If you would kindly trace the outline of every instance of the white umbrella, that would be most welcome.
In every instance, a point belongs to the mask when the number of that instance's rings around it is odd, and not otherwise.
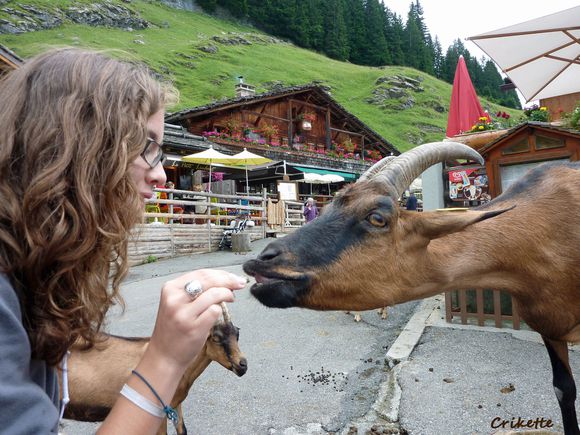
[[[258,155],[248,151],[246,148],[241,152],[232,156],[229,162],[230,164],[239,165],[245,165],[246,181],[246,194],[249,194],[248,168],[248,165],[257,165],[270,162],[271,159]]]
[[[211,183],[212,163],[223,163],[225,164],[233,162],[233,157],[222,153],[213,149],[214,148],[210,145],[208,149],[201,152],[196,153],[188,155],[183,157],[182,160],[187,162],[205,164],[209,165],[209,176],[208,191],[211,192]]]
[[[344,177],[341,176],[336,174],[324,174],[322,176],[326,183],[336,183],[343,182],[345,181]]]
[[[312,173],[304,172],[304,179],[298,180],[299,182],[310,183],[311,185],[311,195],[312,193],[312,184],[326,184],[342,182],[345,180],[342,176],[335,174],[324,174]],[[329,193],[330,191],[330,185],[329,187]]]
[[[580,5],[563,11],[468,38],[489,55],[508,76],[528,101],[535,99],[540,99],[580,92]]]

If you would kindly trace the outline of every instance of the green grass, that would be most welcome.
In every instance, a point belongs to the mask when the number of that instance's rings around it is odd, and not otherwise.
[[[13,50],[22,57],[28,57],[52,47],[69,45],[99,49],[114,49],[115,55],[141,60],[176,85],[182,96],[176,110],[204,104],[226,97],[232,97],[237,75],[244,75],[246,83],[256,85],[258,93],[266,90],[265,82],[279,81],[286,85],[300,85],[319,80],[330,87],[333,98],[402,151],[412,148],[414,144],[442,140],[447,120],[447,112],[439,113],[430,106],[435,103],[448,108],[451,94],[451,85],[411,68],[399,67],[366,67],[335,61],[317,53],[305,50],[286,42],[270,43],[256,40],[267,36],[253,28],[201,14],[173,9],[152,1],[135,0],[131,3],[117,2],[132,9],[153,25],[148,29],[129,31],[118,29],[67,24],[54,29],[17,35],[0,35],[0,42]],[[398,110],[399,102],[392,100],[389,107],[382,108],[366,103],[379,77],[397,74],[421,79],[424,92],[412,94],[416,106],[406,110]],[[214,36],[225,36],[229,32],[239,33],[252,40],[252,45],[225,45],[210,40]],[[94,1],[36,0],[25,2],[44,9]],[[522,112],[482,101],[482,105],[494,113],[499,110],[505,111],[518,118]],[[219,47],[216,54],[203,53],[198,47],[211,44]],[[4,6],[18,9],[18,2],[13,1]],[[5,13],[0,11],[0,18],[10,19]]]

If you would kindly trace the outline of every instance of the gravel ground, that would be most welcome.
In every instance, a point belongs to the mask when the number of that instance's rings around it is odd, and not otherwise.
[[[362,323],[354,323],[352,315],[338,311],[319,312],[302,309],[270,309],[261,305],[246,291],[237,292],[236,302],[229,305],[233,323],[240,327],[240,346],[248,359],[248,372],[240,379],[217,364],[211,364],[195,383],[183,407],[186,422],[190,433],[206,435],[301,434],[324,434],[348,430],[351,421],[369,412],[388,373],[384,353],[398,335],[413,312],[416,302],[408,303],[389,310],[389,318],[383,321],[375,311],[364,312]],[[203,267],[215,267],[242,274],[241,263],[259,253],[267,240],[252,243],[252,252],[245,256],[228,252],[205,254],[162,261],[134,268],[121,290],[128,306],[122,317],[116,309],[108,317],[108,329],[114,333],[127,336],[143,336],[151,333],[157,309],[159,289],[164,281],[178,273]],[[98,424],[65,421],[62,430],[65,434],[90,434],[96,431]]]
[[[490,434],[498,430],[491,427],[491,423],[497,418],[511,422],[513,418],[552,420],[554,425],[549,431],[563,432],[559,407],[553,390],[551,368],[547,352],[542,344],[518,339],[507,333],[489,332],[433,327],[428,327],[401,372],[399,381],[403,391],[400,412],[400,424],[410,435],[469,434]],[[570,351],[571,368],[576,375],[576,384],[580,378],[580,351]],[[580,415],[578,400],[575,404]]]

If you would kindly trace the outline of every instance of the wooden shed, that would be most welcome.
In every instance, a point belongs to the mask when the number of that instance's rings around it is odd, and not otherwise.
[[[576,161],[580,159],[580,131],[541,122],[526,122],[509,130],[502,135],[478,149],[480,153],[485,159],[486,172],[489,180],[489,192],[493,198],[505,191],[509,185],[532,167],[544,162],[561,160]]]
[[[0,44],[0,76],[10,71],[19,67],[23,62],[21,58],[12,51],[6,47]]]

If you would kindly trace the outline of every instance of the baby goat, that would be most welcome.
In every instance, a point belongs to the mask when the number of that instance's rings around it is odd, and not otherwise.
[[[392,159],[383,159],[368,170],[358,182],[344,188],[324,210],[320,217],[289,235],[268,245],[257,258],[244,263],[244,271],[257,279],[250,292],[262,303],[271,307],[302,307],[320,310],[366,310],[424,298],[447,291],[476,288],[502,289],[512,294],[523,320],[543,337],[552,365],[553,381],[561,411],[566,435],[580,434],[575,409],[576,389],[568,358],[567,342],[578,343],[580,336],[580,162],[544,164],[530,171],[499,197],[478,209],[461,212],[409,212],[398,207],[398,198],[417,176],[433,164],[458,159],[468,159],[483,163],[482,157],[470,147],[452,142],[424,144]],[[471,255],[472,246],[477,246],[478,256]]]
[[[106,335],[103,342],[88,351],[83,351],[80,345],[73,346],[68,362],[68,381],[70,401],[65,410],[64,417],[75,420],[96,422],[104,420],[117,399],[123,386],[144,354],[149,342],[149,337],[139,338],[130,338]],[[179,417],[177,434],[183,435],[187,433],[182,414],[181,404],[186,398],[193,383],[213,360],[242,377],[247,371],[247,361],[241,352],[238,345],[239,329],[232,323],[225,304],[222,304],[223,320],[213,326],[204,347],[186,370],[171,402],[171,406],[176,408]],[[167,426],[165,421],[158,430],[158,435],[167,434]]]

